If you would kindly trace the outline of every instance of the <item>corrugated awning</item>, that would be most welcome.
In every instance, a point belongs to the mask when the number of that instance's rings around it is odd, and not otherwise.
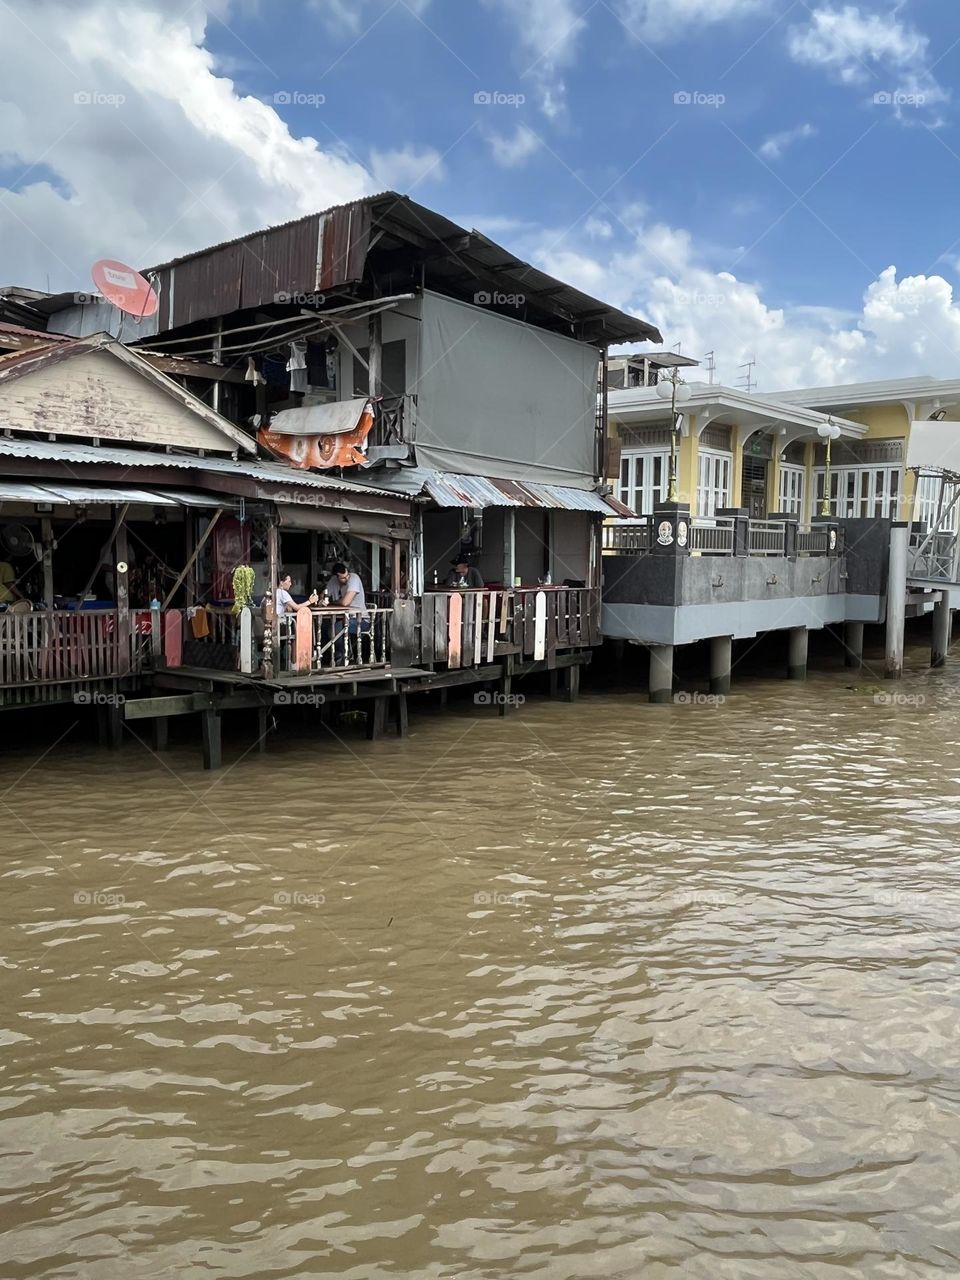
[[[1,479],[0,484],[0,500],[59,505],[132,504],[152,506],[179,506],[222,507],[232,505],[230,499],[215,495],[122,487],[110,485],[98,486],[56,482],[40,484]]]
[[[492,477],[434,471],[421,468],[404,468],[398,471],[383,473],[377,480],[386,488],[412,496],[419,495],[429,498],[438,506],[445,508],[525,507],[545,509],[576,510],[608,516],[614,515],[632,517],[635,513],[612,496],[605,496],[593,490],[509,480]]]

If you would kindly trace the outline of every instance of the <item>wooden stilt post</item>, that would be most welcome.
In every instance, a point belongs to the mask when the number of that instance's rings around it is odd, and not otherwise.
[[[163,716],[158,716],[153,719],[152,724],[153,750],[157,753],[165,751],[168,746],[168,737],[169,717]]]
[[[503,669],[498,697],[498,713],[501,717],[506,715],[512,704],[512,683],[514,667],[514,654],[504,656]]]
[[[574,702],[579,695],[580,685],[581,667],[579,663],[575,663],[565,669],[564,689],[565,697],[568,702]]]
[[[257,718],[257,730],[258,734],[257,747],[259,753],[265,753],[267,749],[267,737],[269,729],[269,709],[265,706],[258,707]]]
[[[221,717],[219,712],[215,710],[206,710],[201,713],[202,727],[203,766],[205,770],[215,770],[220,768],[222,763],[221,738]]]
[[[384,695],[373,698],[367,716],[366,735],[369,740],[375,740],[382,736],[386,720],[387,706],[387,699]]]
[[[408,704],[406,691],[402,688],[397,690],[396,699],[396,718],[397,732],[399,737],[406,737],[408,733]]]

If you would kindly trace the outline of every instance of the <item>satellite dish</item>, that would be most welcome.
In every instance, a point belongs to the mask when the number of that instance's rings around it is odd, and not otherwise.
[[[96,262],[91,269],[92,279],[99,293],[120,310],[133,316],[138,320],[156,313],[159,305],[157,295],[148,280],[132,268],[118,260],[104,259]]]

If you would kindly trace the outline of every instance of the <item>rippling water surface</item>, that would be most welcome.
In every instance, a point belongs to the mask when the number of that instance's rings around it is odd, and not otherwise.
[[[534,698],[507,720],[471,704],[413,717],[410,739],[339,743],[286,730],[265,757],[234,750],[220,776],[199,773],[196,748],[177,747],[159,761],[135,748],[114,756],[65,742],[45,756],[6,756],[2,781],[0,1100],[0,1275],[6,1278],[263,1277],[621,1277],[766,1280],[960,1275],[960,667],[927,674],[919,660],[888,706],[830,673],[801,686],[752,679],[723,705],[648,706],[638,695],[587,694],[576,707]]]

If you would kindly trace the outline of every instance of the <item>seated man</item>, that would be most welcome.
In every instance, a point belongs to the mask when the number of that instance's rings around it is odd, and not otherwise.
[[[325,590],[333,608],[344,610],[349,614],[345,627],[341,621],[336,626],[334,650],[334,660],[339,665],[343,665],[346,656],[344,644],[345,635],[354,641],[358,635],[369,633],[371,623],[366,607],[364,587],[358,573],[349,571],[343,562],[338,562],[333,565],[332,573]],[[333,632],[327,627],[327,638]]]
[[[471,565],[467,559],[462,556],[456,560],[452,561],[452,568],[445,581],[446,587],[461,588],[483,588],[484,580],[476,567]]]

